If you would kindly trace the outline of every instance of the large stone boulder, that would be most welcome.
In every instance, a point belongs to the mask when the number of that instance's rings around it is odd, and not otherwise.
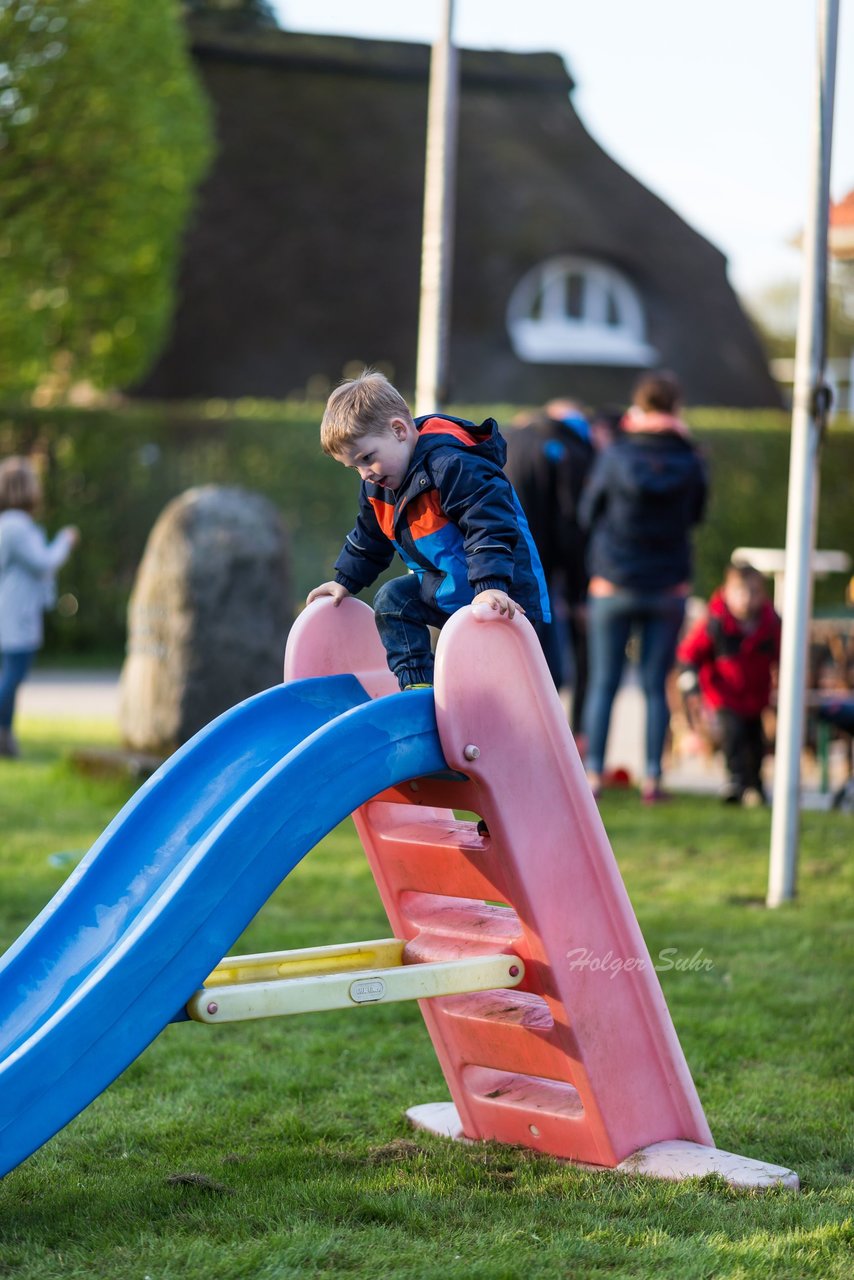
[[[293,614],[287,536],[276,508],[262,496],[235,488],[204,486],[187,491],[167,505],[151,531],[130,599],[128,617],[128,647],[120,684],[120,726],[126,745],[132,750],[168,754],[220,713],[254,693],[280,682],[286,636]]]

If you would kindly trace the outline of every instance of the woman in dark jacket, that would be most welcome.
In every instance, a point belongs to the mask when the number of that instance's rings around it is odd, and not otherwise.
[[[653,374],[640,379],[617,442],[598,456],[582,499],[578,517],[589,530],[588,640],[590,653],[590,682],[585,712],[588,776],[595,794],[600,787],[612,705],[621,679],[629,637],[636,628],[640,634],[640,677],[646,704],[646,765],[640,793],[646,804],[665,798],[660,786],[661,760],[669,718],[664,681],[673,662],[691,583],[692,565],[690,531],[703,517],[707,488],[705,467],[684,423],[679,419],[680,387],[672,374]]]

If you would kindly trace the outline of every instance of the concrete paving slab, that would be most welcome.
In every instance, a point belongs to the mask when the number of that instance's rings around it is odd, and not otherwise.
[[[70,719],[87,718],[116,720],[118,715],[118,694],[119,672],[115,670],[76,672],[45,670],[35,670],[19,689],[16,712],[21,716],[37,719]]]

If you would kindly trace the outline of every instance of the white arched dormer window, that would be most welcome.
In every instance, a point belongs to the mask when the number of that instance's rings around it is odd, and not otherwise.
[[[646,366],[659,362],[658,352],[645,341],[645,320],[642,304],[636,288],[617,270],[601,262],[574,256],[560,256],[546,261],[527,273],[515,288],[508,305],[507,324],[514,351],[524,361],[538,363]]]

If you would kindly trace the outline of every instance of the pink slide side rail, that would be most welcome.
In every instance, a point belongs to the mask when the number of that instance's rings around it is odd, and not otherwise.
[[[440,739],[449,769],[469,779],[418,779],[383,793],[353,815],[395,936],[407,939],[404,961],[415,963],[497,951],[517,953],[526,964],[526,978],[519,989],[422,1000],[422,1012],[466,1136],[525,1145],[550,1154],[610,1167],[652,1143],[679,1138],[712,1147],[713,1141],[660,987],[533,628],[526,620],[463,609],[444,626],[436,651],[435,706]],[[353,672],[374,697],[396,691],[368,607],[353,599],[336,608],[322,600],[304,612],[293,629],[286,661],[286,678]],[[455,816],[454,810],[469,810],[486,820],[488,834]]]

